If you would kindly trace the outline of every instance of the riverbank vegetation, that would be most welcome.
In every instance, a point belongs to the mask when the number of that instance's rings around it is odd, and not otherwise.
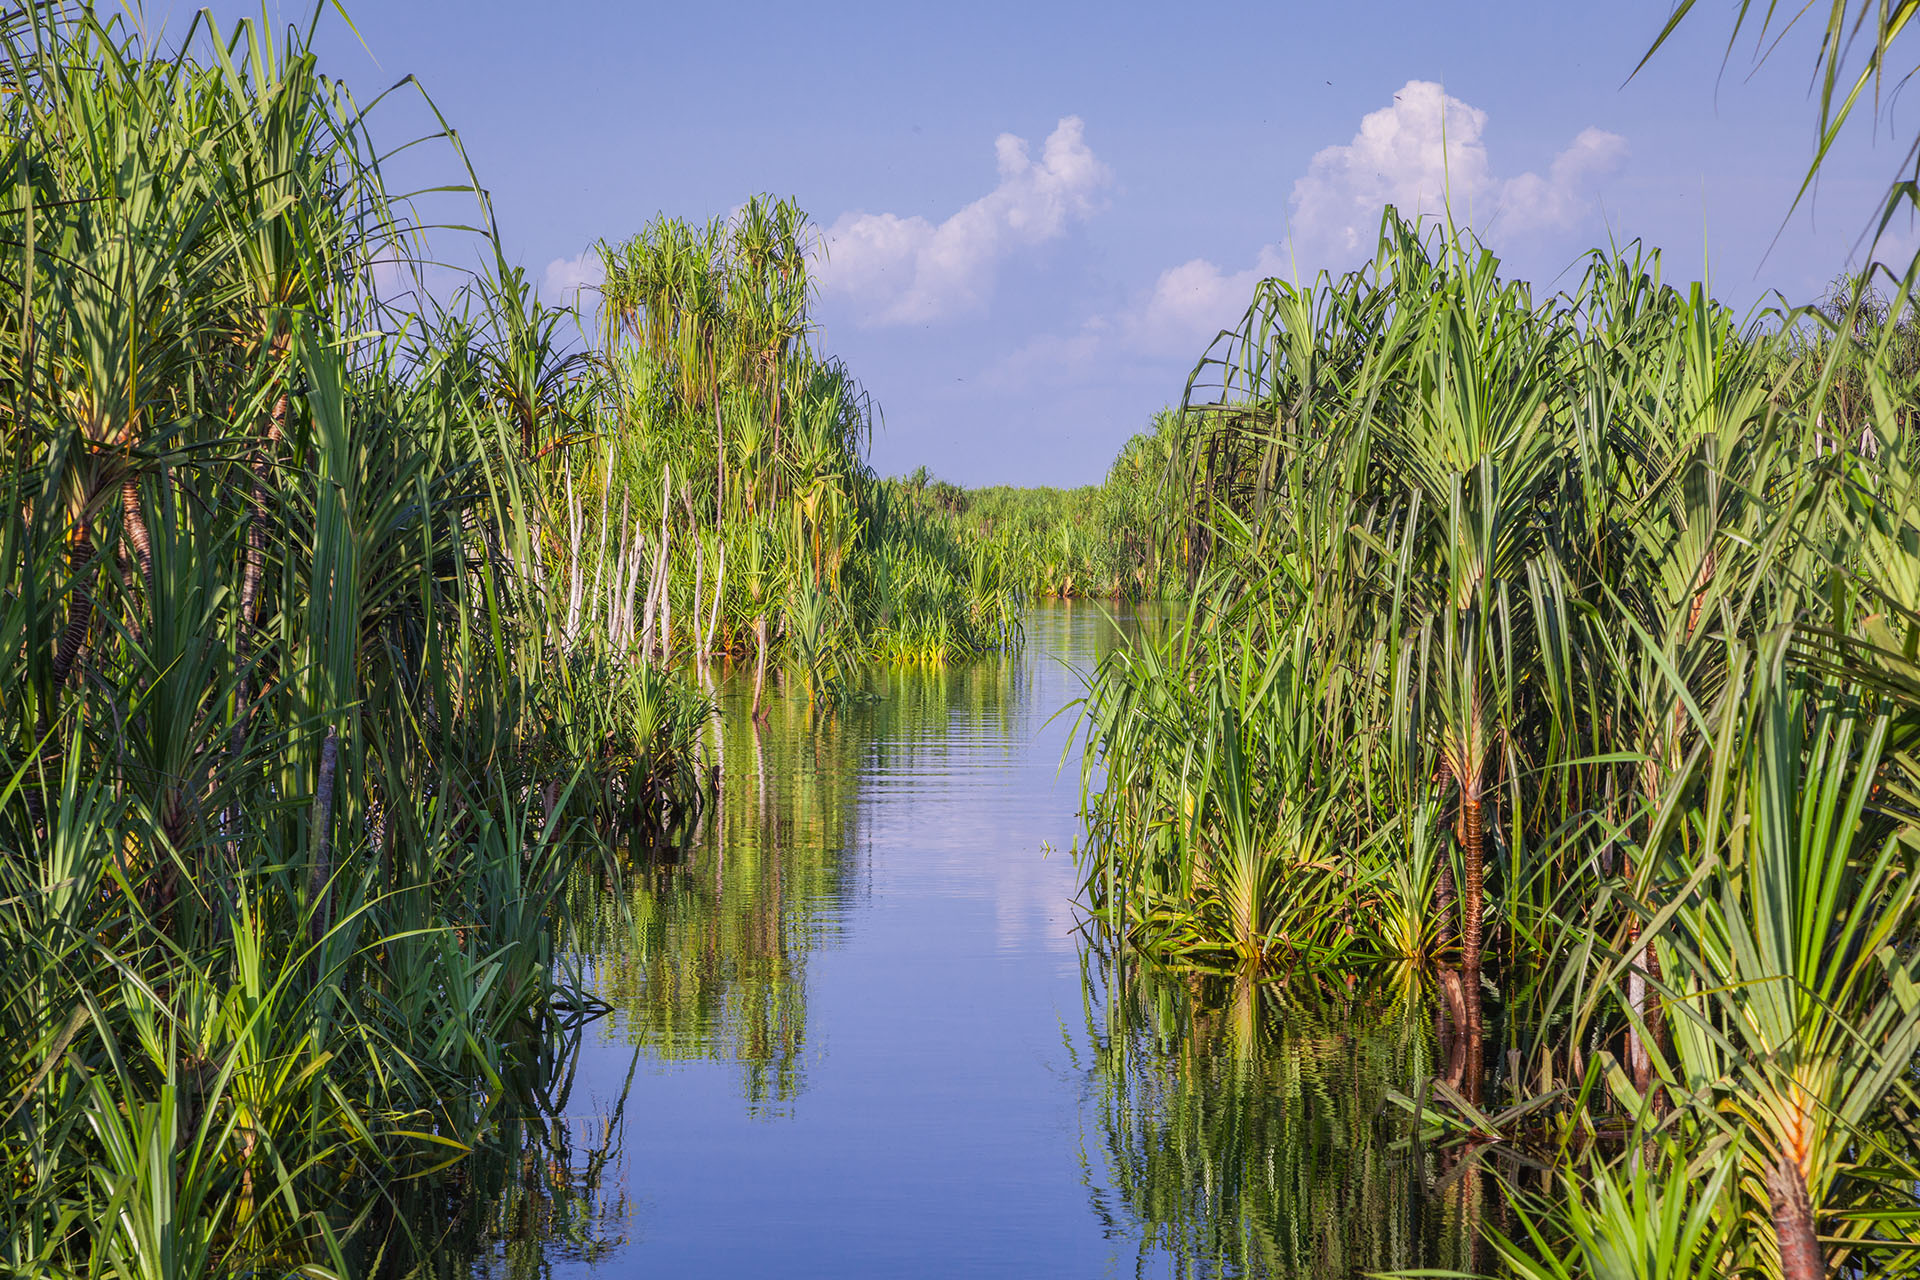
[[[732,217],[696,224],[662,214],[630,239],[595,246],[604,277],[593,304],[602,320],[595,349],[565,358],[551,321],[537,368],[552,371],[577,358],[595,373],[571,404],[559,399],[527,433],[537,452],[550,571],[565,582],[568,629],[599,625],[661,659],[691,660],[702,674],[715,660],[753,663],[759,717],[768,681],[783,676],[806,702],[831,702],[851,688],[857,667],[871,661],[938,663],[1018,643],[1020,602],[997,557],[875,477],[863,459],[878,413],[846,365],[817,349],[812,267],[820,236],[792,202],[755,196]],[[532,389],[547,386],[549,377],[531,371],[519,381]]]
[[[1180,417],[1175,464],[1191,506],[1167,538],[1187,554],[1197,585],[1177,625],[1110,656],[1092,677],[1086,704],[1085,897],[1108,933],[1167,962],[1251,979],[1386,969],[1435,992],[1444,1065],[1406,1099],[1449,1160],[1500,1168],[1517,1216],[1487,1239],[1505,1266],[1534,1275],[1775,1273],[1795,1277],[1906,1266],[1920,1230],[1910,1068],[1920,1041],[1914,889],[1920,833],[1915,748],[1920,741],[1920,459],[1914,434],[1913,312],[1856,287],[1826,307],[1742,323],[1701,289],[1668,286],[1652,252],[1596,253],[1575,289],[1540,298],[1468,235],[1423,231],[1388,213],[1374,261],[1346,277],[1261,285],[1241,325],[1206,354]]]
[[[306,34],[194,25],[179,56],[160,53],[90,12],[47,6],[6,19],[0,198],[0,411],[7,415],[0,487],[0,1094],[0,1270],[16,1275],[171,1276],[322,1270],[363,1275],[432,1250],[439,1217],[406,1208],[448,1194],[457,1164],[557,1080],[593,999],[555,951],[546,910],[576,865],[680,826],[706,803],[693,749],[708,703],[617,633],[572,626],[571,601],[545,562],[537,504],[542,404],[521,381],[542,316],[503,266],[443,311],[397,312],[381,293],[423,265],[412,210],[385,190],[362,104],[318,72]]]
[[[1483,1192],[1457,1181],[1434,1195],[1428,1185],[1414,1117],[1391,1103],[1394,1091],[1434,1070],[1432,1025],[1415,990],[1385,982],[1257,984],[1182,973],[1090,952],[1083,954],[1087,1056],[1082,1062],[1093,1119],[1091,1198],[1110,1232],[1139,1240],[1135,1275],[1334,1276],[1389,1274],[1423,1264],[1438,1273],[1471,1266],[1471,1224]]]
[[[945,519],[973,544],[986,546],[1002,568],[1002,577],[1031,599],[1093,598],[1136,601],[1176,598],[1185,586],[1185,563],[1164,544],[1161,531],[1185,503],[1171,484],[1176,414],[1162,412],[1150,426],[1123,445],[1101,485],[1071,488],[1000,486],[966,489],[933,477],[924,469],[890,483],[904,500],[935,519]]]

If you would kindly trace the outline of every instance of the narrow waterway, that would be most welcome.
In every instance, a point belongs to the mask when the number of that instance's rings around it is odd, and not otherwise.
[[[573,895],[568,959],[613,1012],[585,1028],[573,1074],[555,1088],[553,1117],[530,1126],[486,1224],[476,1275],[822,1277],[1340,1275],[1441,1262],[1428,1247],[1478,1211],[1479,1192],[1446,1186],[1404,1143],[1406,1121],[1386,1092],[1410,1087],[1430,1066],[1431,1026],[1415,1009],[1320,986],[1236,990],[1171,974],[1114,973],[1082,937],[1075,909],[1078,753],[1061,768],[1083,671],[1117,638],[1105,609],[1085,604],[1035,608],[1023,652],[938,672],[876,673],[865,698],[826,716],[776,701],[766,725],[751,724],[745,686],[726,684],[713,748],[724,778],[722,803],[673,865],[635,867],[626,881],[583,884]]]

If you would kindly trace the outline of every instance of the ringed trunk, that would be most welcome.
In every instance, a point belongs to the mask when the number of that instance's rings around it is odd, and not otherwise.
[[[1797,1162],[1783,1154],[1767,1170],[1766,1181],[1779,1253],[1783,1280],[1823,1280],[1825,1273],[1822,1251],[1815,1231],[1814,1216],[1805,1182]]]
[[[56,649],[53,665],[53,678],[56,686],[63,685],[71,674],[88,637],[94,605],[90,594],[81,578],[93,559],[94,551],[90,537],[84,527],[75,531],[69,546],[69,564],[73,579],[73,593],[69,603],[68,619]]]
[[[1463,963],[1471,982],[1476,981],[1481,967],[1484,851],[1483,806],[1477,795],[1462,797],[1462,808],[1466,839],[1464,844]]]
[[[148,590],[152,589],[153,563],[150,534],[144,518],[137,479],[129,475],[122,484],[122,505],[125,528],[140,567],[143,584]]]

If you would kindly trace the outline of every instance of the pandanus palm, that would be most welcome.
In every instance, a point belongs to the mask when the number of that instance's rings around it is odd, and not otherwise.
[[[1498,761],[1511,755],[1510,729],[1525,688],[1531,619],[1525,607],[1525,574],[1543,549],[1540,513],[1552,472],[1552,429],[1546,392],[1555,377],[1561,339],[1534,312],[1524,287],[1498,285],[1491,254],[1456,263],[1447,290],[1427,302],[1425,314],[1411,320],[1418,333],[1413,352],[1412,388],[1404,416],[1384,424],[1383,449],[1407,498],[1408,519],[1424,523],[1420,556],[1432,576],[1430,584],[1413,583],[1409,597],[1435,635],[1425,648],[1432,662],[1414,692],[1437,738],[1439,756],[1458,797],[1463,860],[1463,958],[1469,975],[1478,975],[1481,959],[1487,798]]]
[[[1782,587],[1792,526],[1778,520],[1755,496],[1789,489],[1778,433],[1765,429],[1771,407],[1752,344],[1741,342],[1727,313],[1698,292],[1671,312],[1668,333],[1627,376],[1652,391],[1635,401],[1622,427],[1620,483],[1634,496],[1633,519],[1620,522],[1597,583],[1608,605],[1590,614],[1586,650],[1592,656],[1590,713],[1639,758],[1617,792],[1637,795],[1648,826],[1700,732],[1686,708],[1709,702],[1717,691],[1724,644],[1765,626]],[[1647,1088],[1653,1069],[1641,1029],[1662,1035],[1655,985],[1660,973],[1657,951],[1649,944],[1630,971],[1628,1001],[1638,1025],[1632,1033],[1628,1052],[1639,1088]],[[1638,938],[1641,919],[1658,905],[1648,901],[1653,868],[1624,840],[1621,872],[1631,899],[1626,929],[1630,946]]]
[[[581,386],[596,370],[595,354],[585,349],[567,349],[561,331],[573,313],[547,306],[536,294],[521,268],[507,266],[503,257],[496,256],[492,271],[479,277],[474,286],[483,316],[490,318],[492,331],[482,335],[473,353],[483,392],[493,407],[513,421],[523,453],[533,459],[586,439],[590,425],[582,413],[592,402],[581,395]]]
[[[1771,1222],[1779,1273],[1791,1280],[1824,1276],[1822,1233],[1843,1252],[1870,1227],[1861,1219],[1828,1220],[1838,1179],[1862,1147],[1880,1145],[1868,1129],[1892,1097],[1907,1098],[1909,1065],[1920,1048],[1920,965],[1902,944],[1915,922],[1915,880],[1906,870],[1911,832],[1875,802],[1890,724],[1889,706],[1853,684],[1782,672],[1777,659],[1792,635],[1782,632],[1757,653],[1734,646],[1724,694],[1706,714],[1715,749],[1701,755],[1697,783],[1708,796],[1699,831],[1684,836],[1667,813],[1654,831],[1656,849],[1689,877],[1666,937],[1687,981],[1668,995],[1682,1095],[1702,1100],[1743,1142],[1755,1211]],[[1700,853],[1682,854],[1683,839]]]
[[[581,757],[557,766],[539,749],[572,729],[556,675],[517,422],[476,390],[463,331],[381,336],[367,268],[393,225],[349,100],[317,77],[299,31],[282,46],[194,27],[191,50],[166,55],[77,6],[32,5],[1,20],[0,111],[10,143],[0,156],[0,411],[7,415],[0,506],[0,661],[18,698],[0,697],[0,1176],[0,1266],[31,1274],[206,1274],[348,1265],[339,1233],[378,1235],[355,1201],[374,1179],[425,1171],[490,1129],[490,1108],[550,1064],[558,989],[545,914],[554,883],[581,848],[551,811],[533,821],[529,799],[564,793]],[[687,774],[699,707],[663,675],[651,687],[677,708],[633,730],[654,735],[633,792]],[[380,1121],[428,1116],[429,1139]]]
[[[50,732],[65,706],[64,688],[97,638],[102,604],[130,637],[139,632],[137,605],[154,593],[154,548],[141,480],[180,447],[180,383],[218,327],[230,259],[211,208],[215,192],[197,153],[218,135],[205,105],[206,74],[144,62],[117,46],[109,29],[87,17],[79,20],[73,37],[100,74],[76,78],[57,74],[48,48],[10,50],[14,78],[38,77],[43,92],[15,96],[15,111],[31,115],[42,144],[18,151],[39,169],[37,181],[13,186],[24,205],[7,211],[26,226],[22,307],[10,310],[6,347],[6,379],[16,390],[14,436],[38,470],[41,492],[32,499],[34,549],[25,562],[37,575],[64,561],[65,572],[35,584],[39,600],[65,600],[65,615],[28,669],[41,734]],[[187,794],[177,773],[156,810],[158,838],[144,843],[156,862],[144,887],[164,913],[171,908],[172,863],[187,820]],[[64,729],[52,735],[39,769],[57,777],[63,762]],[[182,120],[175,104],[182,97],[201,107]],[[102,543],[120,553],[117,564],[96,554]],[[36,804],[46,778],[27,792]]]

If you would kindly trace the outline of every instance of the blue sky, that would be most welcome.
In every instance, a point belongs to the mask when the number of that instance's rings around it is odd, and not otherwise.
[[[1210,335],[1237,318],[1257,275],[1352,265],[1373,231],[1383,199],[1438,208],[1443,189],[1521,276],[1561,285],[1584,247],[1638,237],[1665,249],[1670,280],[1709,276],[1717,294],[1745,309],[1774,290],[1808,301],[1853,257],[1915,125],[1911,107],[1847,139],[1802,210],[1787,216],[1813,143],[1810,38],[1789,41],[1759,73],[1744,42],[1723,69],[1732,5],[1706,3],[1642,74],[1627,79],[1669,11],[1664,0],[1598,6],[1555,3],[1156,6],[1047,4],[639,5],[560,0],[539,7],[488,0],[349,3],[363,46],[335,19],[324,23],[323,65],[364,97],[411,73],[457,130],[491,195],[509,252],[555,293],[585,276],[579,255],[595,238],[628,236],[660,210],[695,219],[725,213],[759,190],[797,197],[829,235],[821,308],[825,346],[846,358],[885,413],[872,461],[888,475],[922,464],[960,483],[1084,483],[1099,479],[1119,443],[1172,400]],[[395,144],[426,130],[431,117],[403,93],[376,114],[378,137]],[[449,178],[445,154],[423,147],[390,163],[398,186]]]

